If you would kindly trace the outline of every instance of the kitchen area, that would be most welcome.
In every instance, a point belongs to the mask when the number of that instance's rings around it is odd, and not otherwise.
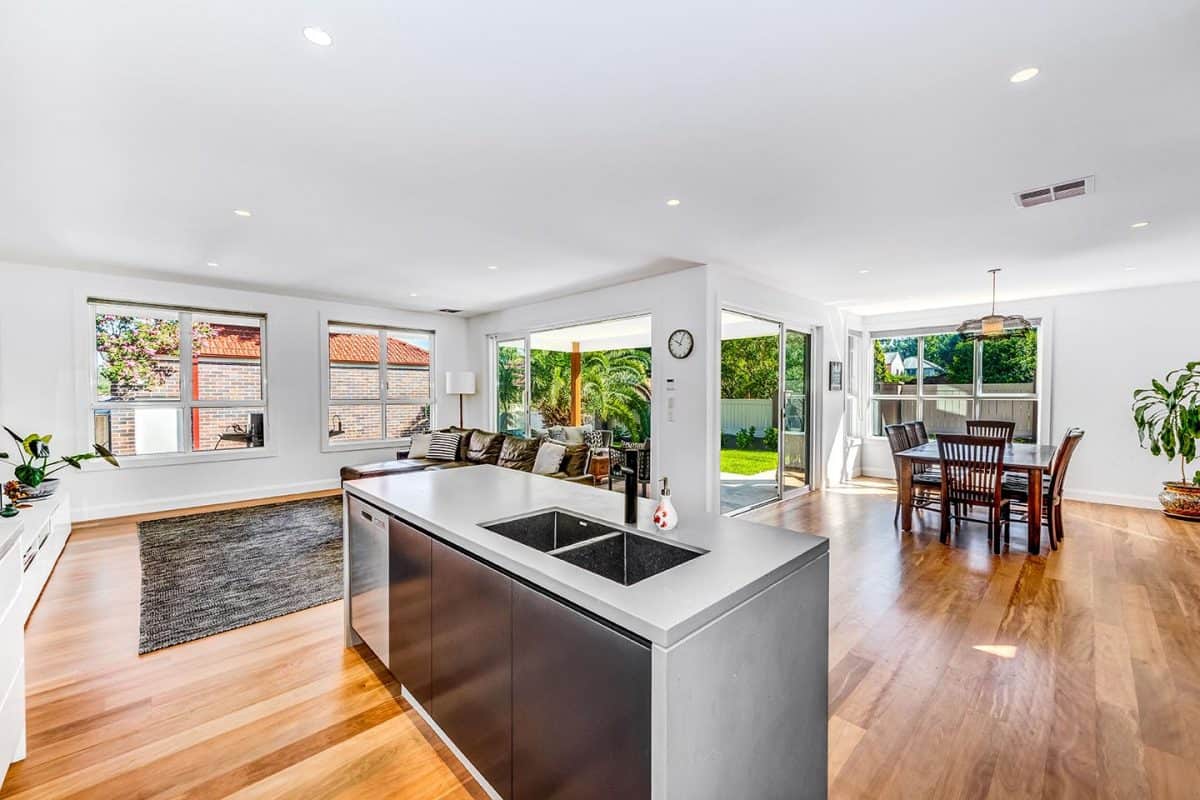
[[[672,531],[661,531],[651,522],[654,501],[634,498],[623,514],[623,497],[528,473],[486,466],[365,478],[344,483],[345,622],[346,646],[365,645],[401,685],[403,695],[491,797],[515,800],[558,798],[815,798],[827,796],[828,544],[824,538],[712,515],[686,518]]]

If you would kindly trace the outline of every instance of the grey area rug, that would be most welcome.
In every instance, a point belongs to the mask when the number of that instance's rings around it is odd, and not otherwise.
[[[334,496],[149,521],[138,524],[142,581],[141,585],[139,653],[143,654],[336,600],[342,596],[342,519],[341,496]]]

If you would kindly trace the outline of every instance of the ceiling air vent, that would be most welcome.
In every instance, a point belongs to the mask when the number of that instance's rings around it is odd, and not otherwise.
[[[461,313],[462,309],[446,308],[441,308],[437,311],[444,313],[452,314],[456,314]]]
[[[1032,189],[1014,194],[1015,203],[1019,206],[1025,208],[1041,205],[1094,192],[1094,175],[1063,182],[1054,185]]]

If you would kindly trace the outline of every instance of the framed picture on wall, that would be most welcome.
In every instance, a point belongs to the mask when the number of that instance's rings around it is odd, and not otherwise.
[[[831,361],[829,367],[829,391],[843,391],[843,362],[837,361]]]

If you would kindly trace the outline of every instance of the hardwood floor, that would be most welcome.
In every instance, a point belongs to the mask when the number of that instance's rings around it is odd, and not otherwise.
[[[952,547],[938,543],[936,515],[926,512],[911,536],[895,532],[892,485],[863,483],[755,512],[755,521],[829,534],[831,555],[830,738],[830,796],[835,798],[1014,797],[1185,798],[1200,790],[1200,526],[1169,520],[1156,512],[1068,502],[1065,509],[1066,538],[1059,551],[1030,557],[1016,525],[1011,550],[996,558],[989,553],[984,525],[968,525]]]
[[[1200,528],[1139,510],[1072,503],[1065,508],[1067,538],[1059,552],[1029,557],[1015,529],[1012,552],[991,557],[982,527],[967,526],[953,547],[939,544],[934,516],[927,514],[914,535],[896,533],[891,486],[864,482],[757,511],[753,519],[831,537],[830,797],[1195,797],[1200,778]],[[11,768],[0,798],[404,798],[408,800],[483,798],[481,791],[411,709],[373,658],[342,647],[340,602],[137,657],[139,592],[136,517],[77,527],[27,629],[29,759]]]

